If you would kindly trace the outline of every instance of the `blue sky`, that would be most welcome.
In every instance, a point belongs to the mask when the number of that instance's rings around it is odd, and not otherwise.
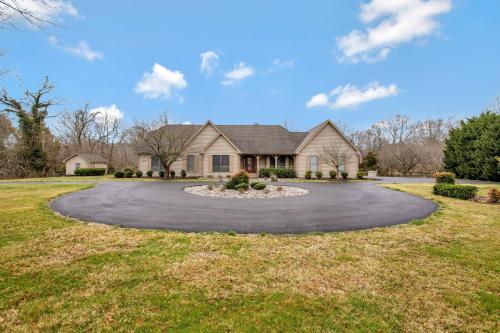
[[[9,73],[0,77],[0,84],[14,95],[20,95],[20,79],[27,88],[36,88],[46,74],[56,87],[53,95],[64,100],[52,112],[76,108],[89,101],[92,106],[119,109],[128,125],[135,119],[152,119],[166,110],[175,122],[204,123],[208,118],[219,124],[278,123],[293,120],[296,129],[305,130],[328,118],[346,124],[355,129],[363,129],[375,122],[397,113],[406,114],[415,119],[464,117],[479,113],[500,94],[500,0],[449,0],[277,1],[72,1],[50,0],[54,7],[43,14],[60,25],[42,31],[19,24],[18,29],[2,28],[0,47],[8,52],[0,59],[0,69],[9,69]],[[202,53],[207,61],[202,71]]]

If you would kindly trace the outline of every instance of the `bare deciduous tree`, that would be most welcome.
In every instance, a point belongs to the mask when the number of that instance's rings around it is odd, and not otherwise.
[[[333,144],[327,144],[322,147],[322,151],[320,157],[321,163],[327,164],[335,169],[339,176],[339,165],[343,163],[346,165],[350,160],[350,156],[348,155],[346,151],[337,145]]]
[[[90,112],[88,103],[82,108],[72,112],[66,111],[64,112],[59,119],[59,123],[57,127],[60,137],[66,145],[71,145],[76,151],[83,152],[87,150],[91,153],[97,139],[94,130],[95,119],[96,115]]]
[[[158,119],[149,122],[143,121],[136,121],[134,125],[131,129],[131,142],[137,151],[146,153],[151,155],[157,157],[165,170],[166,177],[170,177],[170,169],[173,163],[178,160],[181,156],[186,151],[188,140],[192,134],[182,125],[170,125],[168,117],[164,112]]]
[[[423,153],[420,145],[416,144],[388,144],[383,147],[380,153],[380,161],[382,165],[386,166],[386,168],[394,169],[400,173],[404,176],[408,175],[422,162],[423,158]]]
[[[0,23],[6,25],[16,28],[16,22],[20,19],[24,20],[28,24],[40,28],[46,24],[55,25],[52,21],[47,20],[42,13],[43,11],[50,10],[53,4],[46,0],[30,0],[31,4],[26,4],[26,1],[12,0],[0,0]]]
[[[404,115],[396,115],[386,120],[381,122],[381,125],[384,130],[389,143],[394,144],[408,143],[415,132],[416,125],[408,116]]]

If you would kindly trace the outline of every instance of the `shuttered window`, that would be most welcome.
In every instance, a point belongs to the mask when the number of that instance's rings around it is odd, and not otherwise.
[[[152,171],[164,171],[163,165],[161,163],[159,158],[157,157],[152,157]]]
[[[187,155],[186,166],[187,172],[194,172],[194,155]]]
[[[310,171],[313,172],[313,173],[318,171],[318,157],[316,156],[310,156]]]
[[[229,155],[212,155],[212,171],[215,172],[229,172]]]

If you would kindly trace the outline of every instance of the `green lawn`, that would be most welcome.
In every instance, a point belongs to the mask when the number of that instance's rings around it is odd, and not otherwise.
[[[112,175],[107,175],[100,176],[70,176],[48,177],[27,178],[9,179],[1,179],[0,183],[13,182],[33,183],[42,182],[88,182],[93,183],[98,182],[121,181],[142,181],[146,182],[157,181],[177,181],[181,182],[200,181],[220,181],[216,178],[201,178],[191,179],[175,178],[174,180],[166,179],[162,179],[157,177],[151,178],[144,176],[140,178],[135,177],[131,178],[116,178]]]
[[[204,234],[135,230],[78,222],[57,216],[46,206],[49,198],[92,185],[44,184],[0,185],[0,331],[82,331],[202,332],[207,331],[304,331],[308,332],[331,331],[420,331],[424,332],[451,331],[457,332],[498,331],[500,318],[500,207],[433,196],[431,184],[386,185],[392,188],[434,199],[440,203],[440,210],[427,219],[405,225],[366,231],[293,236]]]

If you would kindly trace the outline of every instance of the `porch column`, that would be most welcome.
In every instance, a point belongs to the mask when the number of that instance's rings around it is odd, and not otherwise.
[[[260,165],[259,167],[260,160],[260,156],[262,155],[255,155],[256,157],[256,170],[257,176],[258,178],[259,173]]]
[[[277,167],[278,169],[278,161],[279,155],[274,155],[275,165],[274,163],[276,169]]]
[[[266,156],[265,158],[266,162],[266,168],[270,168],[270,156]]]
[[[289,168],[289,158],[290,157],[286,156],[285,161],[285,167],[288,168]]]

